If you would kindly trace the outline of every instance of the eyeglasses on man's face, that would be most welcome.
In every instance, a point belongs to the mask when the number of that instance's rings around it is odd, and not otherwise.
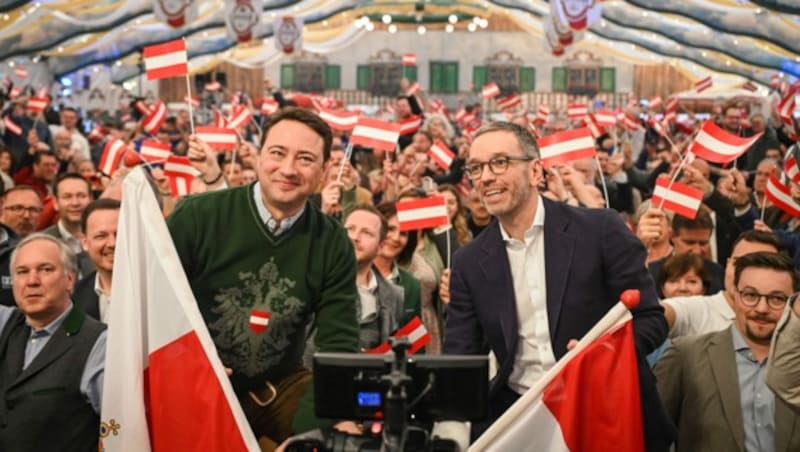
[[[743,305],[750,308],[756,307],[762,298],[764,298],[769,308],[776,310],[783,309],[790,296],[780,293],[762,294],[752,289],[740,289],[738,292]]]
[[[488,164],[489,170],[495,175],[500,175],[506,172],[509,166],[512,161],[530,161],[534,160],[534,157],[526,156],[499,156],[493,158],[486,162],[474,162],[466,164],[465,167],[467,174],[472,180],[480,179],[483,172],[484,166]]]
[[[17,214],[19,214],[23,212],[27,212],[28,214],[33,215],[40,213],[43,209],[40,207],[33,206],[13,205],[8,206],[4,206],[4,210]]]

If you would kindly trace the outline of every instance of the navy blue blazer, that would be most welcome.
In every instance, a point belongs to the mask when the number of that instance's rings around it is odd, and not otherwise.
[[[568,340],[581,338],[619,299],[621,293],[628,289],[640,289],[640,305],[632,312],[637,352],[640,356],[639,368],[646,436],[663,437],[667,445],[674,436],[674,430],[661,405],[652,374],[643,358],[665,341],[668,329],[653,281],[645,265],[647,250],[613,210],[576,208],[542,198],[545,211],[544,237],[546,296],[550,336],[555,358],[559,359],[566,353]],[[510,266],[499,224],[496,219],[472,242],[458,250],[453,259],[450,284],[451,300],[448,306],[443,351],[454,354],[485,354],[491,349],[497,357],[499,368],[490,388],[490,404],[506,382],[513,367],[517,347],[518,323],[515,297]],[[655,416],[648,416],[647,411],[652,411]]]

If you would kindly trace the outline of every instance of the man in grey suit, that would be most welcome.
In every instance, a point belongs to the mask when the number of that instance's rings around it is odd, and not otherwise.
[[[795,411],[800,414],[800,302],[797,302],[797,297],[793,297],[778,324],[774,337],[768,360],[767,377],[767,384],[779,398],[791,406]]]
[[[59,215],[58,223],[42,231],[43,232],[57,238],[66,244],[77,256],[78,270],[78,280],[93,272],[95,267],[87,253],[81,247],[81,216],[83,211],[92,199],[91,184],[78,173],[68,172],[58,176],[54,184],[55,207]]]
[[[775,328],[789,297],[798,286],[791,259],[781,254],[766,252],[757,252],[740,256],[735,263],[734,283],[736,287],[736,299],[734,303],[735,319],[730,328],[703,335],[678,339],[664,354],[654,368],[659,392],[668,411],[678,428],[676,451],[766,451],[788,452],[800,450],[800,418],[781,400],[776,398],[765,382],[766,360]]]

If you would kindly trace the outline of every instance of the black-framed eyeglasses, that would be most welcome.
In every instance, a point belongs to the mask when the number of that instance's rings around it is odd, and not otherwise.
[[[483,172],[484,165],[488,165],[490,171],[496,175],[500,175],[506,172],[511,161],[531,161],[535,159],[534,157],[526,156],[499,156],[493,158],[486,162],[476,162],[465,164],[465,170],[468,176],[473,180],[481,179],[480,178]]]
[[[738,292],[743,305],[751,308],[757,306],[761,299],[764,298],[771,309],[776,310],[783,309],[789,299],[789,296],[782,294],[763,294],[751,289],[739,289]]]

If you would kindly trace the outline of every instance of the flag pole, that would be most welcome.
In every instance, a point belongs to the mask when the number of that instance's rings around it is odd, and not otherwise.
[[[341,178],[345,164],[349,161],[352,154],[353,147],[351,142],[349,142],[345,150],[345,155],[339,168],[338,171],[336,182],[341,182]]]
[[[610,208],[610,201],[608,193],[607,185],[605,179],[600,163],[599,159],[595,153],[595,160],[597,164],[597,169],[599,174],[604,196],[605,198],[606,208]]]
[[[447,252],[446,261],[446,269],[450,269],[451,265],[451,231],[453,228],[452,221],[446,231],[446,254]]]
[[[763,223],[765,217],[765,213],[766,205],[767,201],[766,194],[765,194],[763,199],[762,202],[760,219]]]
[[[192,104],[191,100],[193,99],[192,95],[190,79],[188,71],[185,75],[187,90],[187,95],[189,99],[189,102],[187,102],[189,112],[189,116],[191,135],[195,134],[195,129],[193,116],[194,116]]]

